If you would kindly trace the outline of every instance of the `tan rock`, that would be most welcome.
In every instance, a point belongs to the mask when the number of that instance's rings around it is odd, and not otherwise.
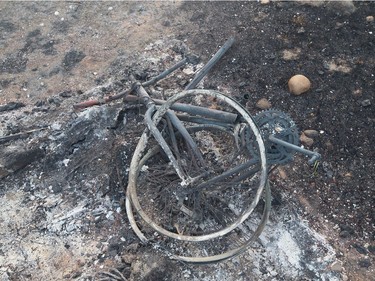
[[[299,48],[294,48],[296,49],[291,49],[283,50],[282,53],[282,58],[285,60],[297,60],[299,58],[301,51],[301,49]]]
[[[332,271],[341,272],[342,270],[342,263],[340,261],[336,261],[332,263],[331,266],[330,265]]]
[[[286,180],[288,177],[286,172],[284,168],[283,170],[283,168],[279,166],[278,169],[277,167],[280,177],[284,180]]]
[[[302,133],[300,137],[300,139],[301,143],[308,147],[312,146],[314,142],[312,138],[308,137],[303,133]]]
[[[367,16],[366,19],[367,22],[373,22],[374,20],[374,16]]]
[[[340,59],[335,59],[330,61],[326,63],[326,68],[331,72],[336,72],[349,73],[353,70],[352,69],[350,66],[348,61],[343,59],[342,59],[338,58]]]
[[[265,98],[261,98],[263,99],[258,100],[256,104],[256,107],[260,109],[268,109],[272,107],[271,103]]]
[[[311,83],[309,79],[306,76],[302,75],[299,74],[292,77],[288,82],[289,91],[293,94],[298,95],[299,95],[308,91],[311,87]]]
[[[355,96],[358,97],[362,96],[362,89],[356,89],[351,93]]]
[[[270,2],[270,0],[260,0],[260,3],[263,4],[269,4]]]
[[[315,130],[311,129],[309,129],[302,132],[308,137],[313,138],[318,136],[319,134],[319,132]]]

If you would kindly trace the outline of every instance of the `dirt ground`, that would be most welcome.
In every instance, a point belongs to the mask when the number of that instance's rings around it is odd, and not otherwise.
[[[335,2],[317,1],[310,3],[273,1],[247,2],[90,2],[69,1],[65,2],[0,2],[0,138],[35,130],[15,140],[1,141],[0,168],[0,280],[103,280],[120,272],[128,280],[374,280],[375,244],[375,175],[375,106],[374,94],[375,84],[375,2]],[[124,190],[127,184],[127,171],[134,148],[143,129],[142,116],[137,108],[124,109],[121,100],[104,106],[78,111],[73,109],[73,104],[92,98],[102,98],[128,88],[130,74],[143,81],[156,75],[190,52],[197,54],[203,63],[232,35],[237,41],[200,86],[207,89],[216,89],[235,98],[253,115],[261,111],[255,106],[259,99],[266,98],[274,108],[287,112],[302,131],[312,129],[319,132],[310,148],[322,154],[320,165],[314,168],[309,166],[305,157],[297,155],[294,162],[280,168],[271,177],[274,211],[269,227],[286,241],[291,241],[291,236],[276,229],[282,222],[300,234],[302,221],[307,232],[326,249],[324,254],[312,247],[303,254],[304,258],[314,257],[314,266],[310,268],[287,254],[288,266],[281,270],[283,262],[272,256],[264,245],[273,232],[266,232],[258,245],[243,256],[221,265],[196,267],[171,261],[150,246],[141,244],[129,226],[124,209]],[[155,86],[155,92],[168,96],[187,84],[197,69],[190,66]],[[311,80],[312,88],[298,97],[288,92],[287,81],[295,74],[303,74]]]

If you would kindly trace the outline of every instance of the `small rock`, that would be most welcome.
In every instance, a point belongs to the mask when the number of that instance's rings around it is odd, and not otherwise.
[[[353,95],[357,97],[363,96],[362,95],[362,89],[356,89],[353,91]]]
[[[72,160],[68,159],[65,159],[61,162],[63,163],[65,167],[67,167],[69,162]]]
[[[110,220],[114,220],[113,211],[109,211],[106,215],[106,218]]]
[[[286,180],[288,178],[287,174],[283,168],[279,167],[277,168],[280,176],[283,180]]]
[[[311,83],[309,79],[306,76],[302,75],[299,74],[292,77],[288,82],[289,91],[293,94],[298,95],[299,95],[308,91],[311,87]]]
[[[56,122],[55,122],[51,125],[51,129],[54,131],[58,131],[61,130],[62,125],[60,123]]]
[[[283,59],[288,61],[292,60],[296,60],[298,59],[301,52],[301,49],[299,48],[294,48],[296,49],[292,49],[284,50],[282,52],[282,57]]]
[[[363,107],[367,107],[371,105],[371,101],[369,99],[365,99],[367,100],[364,100],[360,102]]]
[[[260,0],[260,3],[263,4],[269,4],[270,2],[270,0]]]
[[[71,90],[67,90],[62,92],[61,92],[58,94],[59,96],[64,98],[68,98],[72,96],[72,92]]]
[[[356,9],[355,5],[354,5],[353,1],[313,1],[311,2],[316,2],[327,3],[326,7],[329,9],[333,10],[338,13],[341,13],[345,15],[349,15],[353,13]]]
[[[45,105],[45,101],[40,100],[38,101],[34,104],[36,107],[40,107],[44,105]]]
[[[341,238],[347,238],[351,235],[348,231],[344,230],[345,231],[341,231],[340,234],[339,234]]]
[[[300,139],[301,143],[309,147],[313,145],[314,142],[313,139],[307,136],[303,133],[302,133],[300,137]]]
[[[263,110],[263,109],[267,109],[271,108],[272,105],[271,104],[267,99],[263,98],[259,100],[258,100],[256,104],[256,107]]]
[[[331,267],[331,270],[337,272],[341,272],[342,270],[342,265],[341,261],[336,261],[332,263],[330,267]]]
[[[374,16],[367,16],[366,19],[367,22],[373,22],[374,20]]]
[[[297,29],[297,33],[300,34],[305,33],[305,28],[303,27],[301,27]]]
[[[358,264],[360,267],[364,267],[367,268],[371,266],[371,264],[370,260],[366,259],[363,259],[359,261]]]
[[[51,104],[55,104],[56,106],[60,106],[61,104],[61,100],[59,98],[55,97],[50,97],[49,99],[48,97],[48,102]]]
[[[19,102],[9,102],[9,103],[4,105],[0,105],[0,112],[13,110],[26,106],[23,103]]]
[[[355,231],[354,230],[351,226],[342,224],[340,226],[341,231],[340,233],[340,237],[345,238],[350,237],[348,236],[354,235]]]
[[[243,81],[239,83],[238,86],[239,88],[243,88],[248,85],[248,83]]]
[[[311,129],[307,129],[309,130],[304,130],[303,132],[307,137],[312,138],[317,137],[319,134],[319,132],[315,130]]]
[[[188,74],[186,75],[191,75],[195,73],[194,69],[192,68],[194,67],[186,67],[183,69],[183,73]]]
[[[353,247],[361,254],[367,254],[367,249],[364,247],[360,245],[356,244],[354,244]]]

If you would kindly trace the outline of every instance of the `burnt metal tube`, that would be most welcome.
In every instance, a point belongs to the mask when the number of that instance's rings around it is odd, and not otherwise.
[[[204,118],[202,117],[192,116],[184,114],[179,114],[175,115],[181,120],[184,121],[197,124],[213,125],[229,128],[233,127],[233,125],[227,123],[221,122],[216,121],[218,120]]]
[[[232,36],[231,38],[226,41],[223,45],[216,53],[208,62],[196,75],[190,83],[186,86],[185,90],[187,90],[194,89],[196,86],[204,77],[209,71],[220,59],[227,51],[233,44],[235,40]]]
[[[309,164],[312,165],[318,160],[322,157],[321,156],[319,153],[313,151],[307,150],[303,148],[290,143],[283,140],[279,139],[272,135],[270,135],[269,138],[269,140],[275,143],[279,144],[283,146],[294,150],[309,156],[311,156],[311,157],[308,161]]]
[[[156,110],[155,105],[151,105],[149,109],[146,111],[145,118],[147,126],[150,131],[161,147],[166,154],[168,158],[171,162],[175,170],[178,175],[183,181],[187,179],[187,177],[183,171],[178,163],[177,159],[174,156],[170,148],[160,132],[157,128],[152,117],[153,114]]]
[[[189,62],[188,58],[184,58],[184,59],[180,61],[174,65],[170,68],[164,71],[160,74],[147,81],[141,84],[144,86],[144,87],[155,84],[155,83],[164,78],[179,68],[183,66],[187,63]]]
[[[171,122],[174,126],[180,133],[187,143],[191,148],[194,154],[198,159],[200,163],[204,168],[206,165],[202,155],[197,145],[193,139],[190,135],[188,131],[184,126],[183,124],[174,113],[173,111],[169,110],[166,113]]]
[[[135,85],[135,90],[138,96],[138,98],[148,109],[153,106],[155,105],[154,101],[151,99],[149,95],[143,87],[138,81]],[[155,109],[156,111],[156,108]]]
[[[181,103],[175,103],[171,105],[170,109],[177,111],[185,112],[194,115],[198,115],[204,117],[211,118],[217,121],[233,124],[237,121],[238,115],[234,113],[231,113],[219,110],[205,108],[203,107],[192,105]],[[137,102],[144,101],[138,97],[133,95],[129,95],[125,97],[124,96],[124,100],[130,102]],[[162,105],[167,101],[158,99],[153,99],[154,103],[158,105]]]
[[[173,103],[170,108],[176,111],[179,111],[188,113],[194,115],[199,115],[205,117],[210,118],[226,123],[235,123],[237,119],[238,115],[233,113],[230,113],[218,110],[205,108],[203,107],[191,105],[180,103]],[[157,105],[161,105],[165,103],[165,101],[156,99],[154,101]]]
[[[194,187],[188,189],[182,194],[185,196],[189,194],[193,194],[195,192],[199,191],[215,189],[216,187],[215,183],[222,181],[244,170],[249,168],[254,165],[260,161],[257,159],[252,159],[231,169],[226,171],[221,174],[210,179]],[[259,169],[254,170],[252,168],[251,171],[258,171]]]

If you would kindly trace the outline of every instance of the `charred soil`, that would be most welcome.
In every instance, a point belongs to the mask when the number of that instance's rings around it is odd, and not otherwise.
[[[255,280],[321,280],[319,274],[302,270],[294,276],[277,271],[277,265],[261,268],[261,262],[243,258],[219,267],[202,266],[198,268],[170,261],[151,247],[142,245],[131,230],[124,211],[124,199],[129,165],[134,148],[144,128],[142,110],[137,106],[124,105],[121,101],[81,111],[73,110],[73,104],[93,98],[102,98],[130,87],[130,74],[142,81],[154,76],[190,52],[197,54],[203,63],[232,35],[237,41],[199,86],[208,89],[218,90],[235,98],[254,115],[261,111],[255,106],[258,100],[265,98],[277,109],[287,112],[302,131],[310,129],[318,132],[309,148],[318,150],[323,156],[319,165],[311,168],[303,156],[296,156],[294,162],[280,168],[271,175],[274,215],[280,214],[283,209],[293,210],[291,215],[306,220],[311,228],[323,236],[334,251],[337,262],[330,265],[330,270],[337,272],[338,279],[369,280],[374,277],[375,247],[374,237],[375,177],[375,102],[374,98],[375,80],[375,2],[317,2],[313,5],[277,1],[264,4],[256,2],[94,2],[90,4],[75,2],[1,2],[0,7],[0,136],[22,135],[18,138],[0,142],[0,193],[1,197],[0,236],[0,280],[97,280],[114,277],[135,280]],[[167,97],[186,86],[197,69],[191,65],[189,71],[181,71],[155,86],[154,93]],[[304,74],[312,83],[311,90],[297,97],[288,92],[287,82],[294,74]],[[312,249],[303,256],[315,256]],[[279,232],[287,240],[291,237]]]

